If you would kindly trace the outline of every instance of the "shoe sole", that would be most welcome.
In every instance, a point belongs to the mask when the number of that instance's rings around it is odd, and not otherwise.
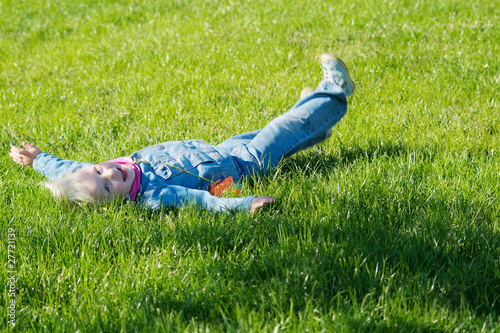
[[[326,53],[325,53],[320,56],[320,61],[323,63],[328,63],[333,60],[334,61],[338,63],[343,69],[346,72],[348,81],[352,88],[351,96],[354,93],[356,89],[355,84],[350,76],[347,66],[345,65],[343,61],[336,57],[330,54]]]

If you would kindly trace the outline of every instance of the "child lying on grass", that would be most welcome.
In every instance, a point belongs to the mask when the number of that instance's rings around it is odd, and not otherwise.
[[[274,198],[266,196],[228,197],[219,197],[224,190],[221,186],[227,185],[231,187],[245,177],[249,178],[269,172],[272,168],[276,167],[282,158],[319,143],[331,136],[331,129],[347,112],[347,98],[354,92],[355,86],[344,63],[339,59],[329,54],[322,54],[321,59],[324,75],[323,79],[315,91],[309,88],[304,89],[300,101],[287,112],[273,120],[262,129],[235,136],[216,146],[207,144],[203,141],[190,141],[166,142],[142,149],[128,157],[124,157],[94,165],[75,161],[63,160],[42,151],[34,145],[23,143],[24,149],[12,146],[9,154],[16,163],[33,168],[49,179],[44,185],[49,188],[58,200],[77,202],[103,202],[113,200],[131,201],[153,209],[172,206],[182,206],[193,203],[210,210],[223,211],[236,209],[254,212],[261,207],[274,201]]]

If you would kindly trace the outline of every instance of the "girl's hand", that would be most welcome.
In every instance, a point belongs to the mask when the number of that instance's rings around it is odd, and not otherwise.
[[[251,205],[251,213],[253,213],[255,212],[262,207],[267,204],[269,204],[275,201],[275,198],[267,196],[261,196],[253,199]]]
[[[11,151],[9,155],[16,163],[24,166],[33,167],[33,162],[37,155],[42,151],[37,147],[29,143],[23,142],[25,149],[21,149],[14,146],[11,147]]]

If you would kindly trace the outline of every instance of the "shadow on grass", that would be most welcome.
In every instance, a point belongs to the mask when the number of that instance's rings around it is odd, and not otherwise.
[[[208,262],[199,277],[208,284],[204,292],[190,290],[183,299],[173,303],[170,297],[164,298],[158,305],[182,312],[186,319],[197,318],[208,323],[214,320],[223,322],[222,316],[214,318],[213,309],[227,303],[223,311],[228,318],[234,317],[233,307],[238,305],[262,313],[262,318],[282,315],[281,311],[292,308],[296,317],[303,316],[314,307],[351,317],[349,325],[368,330],[386,328],[382,318],[389,313],[392,322],[402,327],[410,328],[420,316],[425,317],[423,328],[436,317],[459,315],[464,310],[480,318],[500,315],[498,300],[500,288],[500,271],[497,264],[500,245],[500,234],[487,225],[488,215],[482,216],[483,222],[458,229],[443,215],[449,211],[439,203],[433,202],[434,207],[439,209],[428,223],[416,220],[395,228],[390,222],[395,216],[374,223],[360,222],[350,225],[331,219],[307,226],[302,225],[300,220],[291,221],[277,217],[259,218],[248,225],[212,226],[210,230],[201,224],[177,230],[177,242],[187,248],[193,248],[200,244],[210,244],[222,259]],[[293,240],[303,238],[307,233],[310,238],[303,244]],[[240,261],[234,260],[234,256],[241,257]],[[360,206],[360,211],[370,208]]]
[[[293,173],[299,171],[306,174],[318,169],[327,173],[333,167],[339,167],[346,168],[360,160],[369,163],[375,158],[386,157],[392,158],[406,155],[411,150],[407,146],[397,143],[378,143],[371,144],[367,147],[356,146],[346,147],[342,145],[338,147],[340,150],[338,155],[326,154],[320,150],[310,149],[312,150],[306,150],[307,154],[307,159],[300,155],[296,155],[284,160],[282,164],[282,171],[285,173]],[[312,165],[316,167],[313,168],[309,167]]]

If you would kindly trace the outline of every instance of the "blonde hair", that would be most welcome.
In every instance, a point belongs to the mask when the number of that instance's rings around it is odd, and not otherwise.
[[[43,182],[42,185],[49,189],[52,193],[56,200],[67,203],[70,202],[81,204],[84,203],[93,203],[95,200],[88,190],[80,181],[78,176],[79,172],[84,169],[81,169],[77,171],[63,176],[55,179],[56,180]]]

